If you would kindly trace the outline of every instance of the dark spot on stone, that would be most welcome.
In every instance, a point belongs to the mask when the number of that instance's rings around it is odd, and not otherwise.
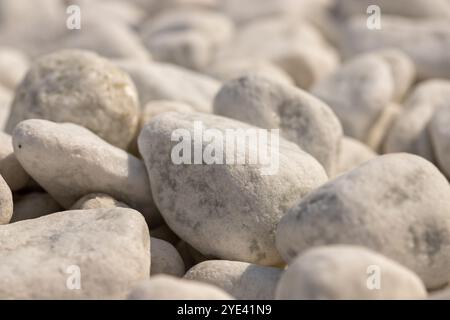
[[[18,148],[21,149],[22,147],[21,143],[20,145],[19,143]]]

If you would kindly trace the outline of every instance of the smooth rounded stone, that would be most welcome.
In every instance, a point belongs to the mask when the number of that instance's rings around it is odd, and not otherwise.
[[[403,107],[396,103],[391,102],[384,108],[381,114],[377,120],[373,125],[369,133],[366,143],[369,147],[378,152],[383,152],[384,144],[396,120],[401,114],[403,111]]]
[[[282,272],[282,270],[277,268],[261,266],[244,262],[220,260],[210,260],[198,264],[191,268],[183,278],[208,283],[221,288],[237,299],[242,300],[274,300],[275,289]]]
[[[364,247],[344,245],[335,245],[312,248],[295,259],[283,274],[276,289],[276,298],[284,300],[344,300],[359,299],[363,300],[382,299],[422,299],[426,297],[427,293],[423,283],[418,276],[408,269],[394,261]]]
[[[450,288],[447,287],[447,288],[440,290],[434,291],[430,293],[427,300],[450,300]]]
[[[198,160],[199,152],[208,151],[207,147],[215,149],[211,144],[201,139],[202,134],[199,129],[207,133],[210,129],[223,136],[228,129],[228,137],[222,137],[226,144],[232,145],[239,139],[246,138],[257,129],[244,123],[218,116],[198,113],[186,114],[168,112],[158,116],[143,128],[138,140],[139,149],[144,159],[150,179],[154,200],[170,229],[204,255],[224,259],[258,263],[264,265],[274,265],[280,263],[281,259],[275,247],[274,236],[276,225],[284,213],[295,201],[327,181],[327,176],[322,166],[311,156],[292,143],[280,137],[277,149],[273,136],[277,133],[271,132],[272,139],[266,131],[267,144],[258,143],[265,149],[258,150],[257,145],[244,142],[244,146],[224,153],[222,159],[224,164],[194,165],[193,155]],[[245,161],[245,164],[237,164],[235,159],[244,159],[250,155],[265,151],[271,151],[273,161]],[[177,159],[176,154],[180,155],[180,147],[190,148],[193,142],[202,148],[182,159]],[[172,142],[172,133],[176,130],[184,135]],[[220,157],[218,148],[214,151]],[[230,130],[236,135],[230,136]]]
[[[409,89],[414,82],[415,81],[416,71],[414,63],[411,58],[401,51],[397,49],[382,49],[373,53],[382,57],[387,64],[389,65],[393,79],[394,87],[393,100],[398,102],[402,101],[402,100]]]
[[[0,299],[124,299],[131,287],[149,277],[150,259],[150,239],[147,226],[141,214],[134,210],[123,208],[79,210],[59,212],[35,219],[18,222],[0,227],[0,261]],[[80,284],[80,289],[75,290],[76,284]]]
[[[91,193],[106,193],[118,201],[122,201],[143,214],[151,225],[157,225],[160,219],[159,214],[153,202],[146,170],[143,162],[124,151],[107,143],[87,129],[71,123],[54,123],[46,120],[33,119],[20,122],[13,132],[13,144],[16,157],[27,172],[57,201],[65,208],[69,208],[82,197]]]
[[[330,106],[341,122],[345,134],[361,141],[366,141],[373,124],[377,121],[383,110],[392,99],[394,92],[394,85],[390,67],[380,56],[372,55],[363,55],[350,60],[344,64],[331,75],[315,85],[311,92]]]
[[[214,101],[214,113],[246,122],[259,127],[267,129],[280,128],[280,132],[283,137],[295,143],[318,160],[329,174],[333,175],[336,165],[339,151],[339,147],[342,136],[342,128],[338,119],[331,109],[323,102],[304,91],[293,86],[287,86],[266,78],[255,76],[247,76],[227,82],[218,93]]]
[[[10,222],[13,212],[13,200],[11,191],[7,184],[1,175],[0,176],[0,225],[4,224],[8,224]]]
[[[29,175],[23,168],[17,159],[14,153],[13,147],[12,140],[11,136],[3,132],[0,132],[0,173],[12,191],[16,191],[21,189],[25,187],[28,183],[30,179]]]
[[[12,90],[17,86],[24,76],[29,66],[29,61],[25,54],[19,50],[13,48],[7,47],[0,47],[0,84]]]
[[[54,213],[62,211],[63,209],[48,193],[44,192],[36,192],[38,191],[19,195],[14,197],[14,208],[11,223],[25,220],[30,219],[34,219],[45,215]]]
[[[446,107],[442,107],[436,111],[429,125],[429,130],[433,146],[439,166],[450,180],[450,103]]]
[[[138,61],[145,62],[152,58],[139,37],[127,24],[122,21],[109,19],[106,17],[101,17],[97,12],[90,15],[82,16],[81,29],[72,30],[68,30],[64,36],[60,41],[55,43],[52,51],[58,49],[70,48],[87,50],[95,52],[105,57],[112,58],[132,59]]]
[[[368,146],[357,140],[349,137],[344,136],[341,142],[340,154],[339,155],[336,176],[343,173],[347,172],[357,167],[363,163],[376,157],[378,155],[371,149]]]
[[[205,112],[211,112],[212,108],[212,102],[216,93],[220,88],[220,82],[208,76],[173,65],[161,63],[140,63],[133,61],[121,61],[116,64],[125,71],[130,74],[138,90],[140,100],[143,105],[152,100],[167,100],[183,102],[193,107],[196,111]]]
[[[287,85],[294,85],[293,79],[283,70],[270,61],[262,59],[244,58],[237,58],[229,60],[220,60],[211,65],[205,70],[209,75],[222,81],[231,81],[231,80],[249,75],[256,75],[280,82]]]
[[[336,11],[341,15],[347,17],[354,15],[359,15],[366,12],[367,8],[371,5],[378,5],[381,9],[383,15],[396,15],[411,18],[450,18],[450,3],[446,0],[430,0],[426,1],[420,0],[394,0],[396,1],[388,0],[340,0],[336,2]]]
[[[128,75],[108,61],[92,52],[77,50],[65,50],[52,53],[39,58],[32,65],[25,78],[17,89],[11,110],[11,114],[5,130],[10,133],[19,122],[28,119],[38,118],[59,122],[71,122],[86,127],[110,143],[121,148],[127,147],[133,137],[138,125],[139,105],[136,88]]]
[[[152,237],[160,239],[165,241],[168,242],[174,246],[178,244],[180,240],[178,236],[164,223],[159,226],[150,230]]]
[[[383,48],[397,48],[404,52],[414,61],[417,72],[418,79],[443,78],[450,79],[450,58],[448,54],[450,46],[450,19],[408,19],[396,16],[382,15],[382,28],[375,32],[367,27],[367,16],[355,16],[347,22],[342,33],[342,38],[341,45],[344,55],[348,56]]]
[[[278,0],[274,1],[248,0],[244,1],[238,0],[220,0],[218,3],[218,8],[232,18],[238,25],[244,25],[253,21],[268,17],[289,17],[304,18],[312,11],[310,10],[318,7],[322,7],[326,6],[328,0],[304,0],[300,1],[296,0]]]
[[[151,276],[158,274],[165,274],[174,276],[178,277],[182,277],[185,272],[185,266],[183,260],[178,252],[173,245],[166,241],[153,237],[151,237]]]
[[[172,276],[164,275],[158,275],[152,277],[148,280],[141,283],[137,286],[129,293],[128,298],[130,300],[232,300],[233,298],[224,291],[211,285],[195,281],[180,279]]]
[[[313,246],[342,243],[366,246],[402,264],[416,273],[429,289],[440,287],[448,282],[448,271],[450,267],[450,186],[446,179],[433,164],[420,157],[407,153],[384,155],[369,161],[348,173],[344,174],[316,189],[290,209],[278,225],[276,237],[277,248],[285,260],[290,263],[296,255]]]
[[[141,34],[143,41],[155,60],[176,64],[190,69],[201,70],[207,66],[212,60],[219,48],[227,44],[232,38],[234,31],[234,27],[231,21],[224,15],[213,11],[194,9],[176,9],[163,12],[155,17],[151,17],[141,28],[142,30]]]
[[[119,207],[126,208],[130,207],[126,204],[116,200],[112,197],[106,194],[100,193],[92,193],[86,195],[82,197],[71,206],[70,210],[86,210],[90,209],[111,208]]]
[[[240,29],[232,43],[221,51],[217,58],[217,61],[250,56],[256,59],[263,59],[271,61],[281,68],[291,76],[297,86],[308,89],[319,80],[328,75],[335,70],[339,63],[339,58],[337,53],[333,47],[328,44],[318,30],[313,26],[306,22],[299,22],[298,18],[286,19],[288,18],[265,18],[251,23]]]
[[[403,111],[397,118],[387,136],[384,145],[384,152],[388,153],[397,152],[407,152],[417,154],[430,160],[434,160],[434,153],[432,149],[432,145],[428,134],[427,127],[436,110],[443,106],[447,106],[450,99],[450,81],[437,79],[420,82],[408,97],[403,106]]]
[[[4,131],[4,129],[8,120],[10,114],[11,104],[11,103],[13,99],[13,92],[0,84],[0,131]]]

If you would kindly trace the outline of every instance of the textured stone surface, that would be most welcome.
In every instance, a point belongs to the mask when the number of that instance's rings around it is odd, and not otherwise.
[[[282,276],[277,286],[276,299],[364,299],[422,299],[426,297],[426,290],[422,282],[416,274],[394,261],[366,248],[355,246],[336,245],[313,248],[307,251],[292,262]]]
[[[229,294],[218,288],[210,285],[195,281],[186,280],[164,275],[159,275],[150,278],[150,280],[143,282],[134,288],[130,293],[127,299],[134,300],[228,300],[233,299]]]
[[[92,193],[106,193],[140,211],[146,218],[149,223],[157,225],[159,217],[157,210],[152,200],[149,182],[143,162],[122,150],[109,144],[88,130],[77,125],[68,123],[60,124],[44,120],[33,119],[21,122],[13,132],[13,142],[15,154],[20,163],[37,182],[65,208],[69,208],[83,196]]]
[[[194,266],[186,273],[185,278],[208,283],[221,288],[237,299],[254,300],[269,300],[274,299],[275,289],[283,269],[268,267],[237,261],[215,260],[209,260],[198,264]]]
[[[340,243],[366,246],[400,263],[418,274],[428,288],[435,288],[445,285],[448,281],[448,271],[450,267],[450,184],[435,166],[423,158],[409,154],[392,154],[378,157],[316,189],[290,209],[278,225],[276,238],[278,250],[287,262],[291,262],[296,255],[313,246]]]
[[[137,282],[148,279],[150,264],[150,245],[147,225],[139,213],[130,209],[117,208],[113,209],[78,210],[60,212],[36,219],[18,222],[10,225],[0,226],[0,293],[0,299],[66,299],[73,298],[100,299],[123,298]],[[68,289],[77,282],[72,278],[78,274],[75,266],[79,267],[81,290]]]
[[[298,144],[302,149],[310,154],[320,162],[330,175],[335,170],[339,149],[340,141],[342,137],[342,128],[338,119],[331,109],[327,105],[306,92],[292,86],[287,86],[266,78],[255,76],[247,76],[227,82],[218,93],[214,101],[214,113],[267,129],[280,128],[283,137]]]
[[[179,236],[203,254],[231,260],[237,260],[268,265],[276,264],[281,261],[274,245],[274,234],[276,225],[283,214],[297,200],[326,181],[327,177],[323,168],[314,158],[304,152],[294,144],[280,138],[278,153],[274,146],[270,147],[279,161],[278,170],[263,176],[263,166],[249,163],[239,165],[225,161],[225,165],[214,164],[210,165],[174,164],[171,158],[172,148],[179,144],[179,140],[171,141],[172,132],[177,129],[185,129],[188,134],[182,139],[189,144],[194,140],[194,122],[199,120],[205,129],[214,128],[223,134],[226,129],[256,129],[247,124],[222,117],[200,113],[194,114],[165,113],[158,116],[144,127],[138,140],[140,152],[144,158],[149,175],[154,199],[169,227]],[[230,151],[229,158],[257,152],[256,145],[251,144],[249,149]],[[189,162],[194,163],[193,158],[189,156]],[[203,142],[203,148],[209,143]]]
[[[129,144],[135,133],[138,123],[139,103],[135,86],[128,75],[116,67],[110,62],[91,52],[79,50],[62,50],[40,57],[32,65],[26,76],[17,89],[11,110],[11,114],[6,127],[6,131],[11,133],[16,125],[23,120],[35,118],[44,119],[59,122],[71,122],[86,127],[113,145],[124,148]]]

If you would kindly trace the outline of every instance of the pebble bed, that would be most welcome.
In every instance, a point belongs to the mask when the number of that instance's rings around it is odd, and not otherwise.
[[[190,300],[357,299],[450,299],[450,0],[129,0],[0,0],[0,299],[186,299]],[[246,156],[262,147],[249,141],[245,147],[220,150],[244,163],[210,162],[204,156],[212,140],[231,131],[277,132],[277,140],[269,143],[278,165],[269,175],[260,163],[252,163]],[[198,125],[217,137],[196,141]],[[189,146],[176,155],[193,163],[177,163],[173,156],[181,141]],[[220,149],[209,155],[217,160]]]

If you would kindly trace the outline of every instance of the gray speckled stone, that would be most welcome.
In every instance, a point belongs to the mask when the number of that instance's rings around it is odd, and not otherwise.
[[[9,119],[6,126],[6,131],[11,133],[16,125],[23,120],[35,118],[49,120],[57,122],[71,122],[86,127],[110,143],[121,148],[127,147],[134,135],[138,125],[139,105],[136,88],[128,75],[103,58],[92,52],[77,50],[62,50],[41,57],[33,63],[25,78],[17,88]]]
[[[338,299],[422,299],[427,295],[425,287],[419,277],[411,271],[396,262],[363,247],[339,245],[312,248],[307,251],[292,262],[282,276],[277,286],[276,299],[293,299],[297,300]]]
[[[422,158],[411,154],[391,154],[378,157],[335,179],[315,190],[288,211],[278,225],[276,238],[278,250],[287,262],[291,262],[296,255],[313,246],[340,243],[366,246],[402,264],[418,274],[428,288],[435,288],[445,284],[449,281],[448,272],[450,265],[450,185],[446,179],[433,164]]]
[[[283,137],[298,144],[302,149],[312,155],[322,164],[329,174],[333,174],[335,169],[342,135],[342,128],[338,119],[331,109],[323,102],[304,91],[293,86],[285,85],[270,79],[254,75],[250,75],[229,81],[219,91],[214,101],[214,113],[267,129],[280,128]]]
[[[144,158],[149,175],[154,199],[166,222],[175,233],[203,254],[225,259],[259,263],[265,265],[274,265],[282,261],[274,246],[274,236],[276,225],[283,214],[296,200],[327,181],[327,176],[322,166],[311,156],[292,143],[280,138],[278,155],[279,163],[278,170],[272,175],[262,175],[262,166],[258,165],[228,163],[223,165],[174,164],[171,158],[172,149],[179,141],[171,141],[172,132],[177,129],[186,129],[190,136],[185,138],[185,143],[192,143],[194,132],[194,121],[200,121],[205,129],[212,128],[218,129],[222,134],[228,129],[256,129],[244,123],[218,116],[198,113],[192,114],[170,113],[160,114],[144,127],[138,141],[140,152]],[[229,156],[236,156],[237,147]],[[245,156],[240,150],[237,156]],[[252,151],[256,152],[256,147],[252,145]],[[203,142],[203,148],[210,144]]]
[[[75,124],[65,123],[61,124],[39,119],[32,119],[21,122],[15,129],[13,133],[13,144],[16,157],[27,172],[65,208],[69,208],[83,196],[92,193],[106,193],[140,211],[146,218],[149,223],[157,225],[160,216],[153,202],[146,170],[143,162],[122,150],[109,144],[88,130]]]
[[[193,266],[186,274],[184,278],[208,283],[221,288],[237,299],[252,300],[272,300],[275,296],[275,288],[283,270],[278,268],[268,267],[238,261],[216,260],[209,260]]]
[[[150,280],[143,282],[137,286],[129,293],[128,298],[130,300],[230,300],[234,298],[218,287],[196,281],[181,279],[165,275],[158,275],[150,278]]]
[[[151,237],[151,275],[162,274],[173,275],[171,276],[182,277],[185,272],[185,266],[183,260],[178,252],[173,245],[166,241],[157,238]]]
[[[0,225],[9,223],[13,213],[13,202],[11,190],[9,188],[7,184],[1,175],[0,176]]]
[[[132,286],[141,281],[148,279],[150,264],[150,247],[148,229],[143,217],[133,209],[116,208],[112,209],[78,210],[60,212],[36,219],[18,222],[0,227],[0,295],[0,299],[101,299],[124,298]],[[70,290],[67,285],[76,274],[70,266],[79,266],[81,290]]]

